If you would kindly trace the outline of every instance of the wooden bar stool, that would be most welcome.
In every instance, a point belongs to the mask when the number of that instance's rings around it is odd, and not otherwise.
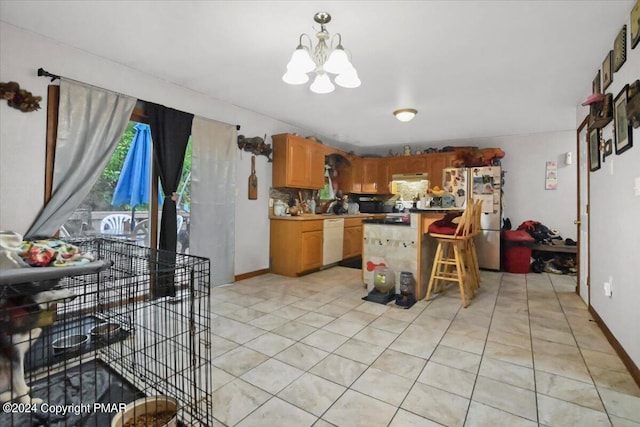
[[[475,237],[481,233],[481,226],[482,200],[476,200],[473,204],[472,218],[470,228],[470,237],[467,241],[466,253],[468,258],[467,263],[473,279],[472,284],[475,289],[479,288],[481,279],[479,266],[475,244]]]
[[[468,271],[469,255],[468,256],[469,239],[472,239],[470,231],[474,212],[473,205],[469,202],[456,227],[430,227],[429,235],[436,239],[438,243],[425,300],[429,299],[431,293],[440,282],[444,284],[452,282],[458,283],[463,307],[467,307],[469,299],[473,298],[475,285],[472,271]]]

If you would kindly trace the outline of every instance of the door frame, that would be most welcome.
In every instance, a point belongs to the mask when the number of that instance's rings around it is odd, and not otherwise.
[[[588,135],[588,128],[589,116],[586,116],[579,126],[576,132],[576,143],[577,165],[576,169],[577,179],[577,194],[576,219],[573,223],[576,225],[577,237],[577,249],[576,258],[577,262],[576,283],[575,291],[580,297],[580,281],[582,268],[586,268],[587,274],[585,282],[587,287],[587,305],[590,306],[590,220],[588,221],[586,230],[588,238],[586,245],[586,255],[587,265],[583,266],[581,262],[581,250],[582,245],[581,238],[581,206],[582,202],[581,197],[581,183],[586,179],[586,193],[587,197],[586,204],[586,213],[588,219],[590,202],[590,177],[589,168],[587,167],[585,176],[581,176],[581,166],[583,161],[588,162],[589,147],[587,144],[587,159],[582,159],[580,154],[581,152],[581,143],[588,143],[588,140],[580,141],[580,135],[583,130],[587,130],[586,134]]]

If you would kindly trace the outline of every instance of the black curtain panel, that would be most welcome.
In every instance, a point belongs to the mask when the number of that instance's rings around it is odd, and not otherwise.
[[[177,237],[176,191],[179,184],[185,154],[191,130],[194,115],[152,103],[146,103],[145,109],[151,130],[155,161],[158,166],[160,178],[164,194],[164,200],[160,225],[160,231],[159,248],[161,252],[158,259],[158,271],[163,270],[167,280],[161,280],[155,296],[158,297],[175,294],[172,277],[173,266],[175,265],[175,256]],[[166,251],[163,255],[162,251]]]

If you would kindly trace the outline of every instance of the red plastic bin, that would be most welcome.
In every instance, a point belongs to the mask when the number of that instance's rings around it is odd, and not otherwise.
[[[532,250],[532,246],[536,240],[530,234],[523,230],[511,230],[503,232],[504,253],[503,264],[503,270],[510,273],[529,273],[530,269]]]

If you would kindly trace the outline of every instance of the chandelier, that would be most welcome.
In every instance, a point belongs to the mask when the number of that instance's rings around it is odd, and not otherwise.
[[[287,70],[282,78],[285,83],[296,85],[303,84],[309,81],[308,73],[315,71],[315,78],[309,89],[314,93],[323,94],[333,92],[335,87],[330,78],[330,74],[336,75],[334,80],[337,85],[347,88],[355,88],[360,86],[361,82],[341,43],[341,33],[335,33],[332,39],[324,26],[331,21],[331,15],[325,12],[319,12],[314,15],[314,20],[321,25],[321,29],[316,35],[318,42],[314,49],[311,37],[304,33],[300,35],[299,44],[293,54],[287,66]],[[302,44],[305,37],[308,41],[308,45]],[[337,44],[333,45],[337,36]],[[330,39],[330,45],[326,44]]]

